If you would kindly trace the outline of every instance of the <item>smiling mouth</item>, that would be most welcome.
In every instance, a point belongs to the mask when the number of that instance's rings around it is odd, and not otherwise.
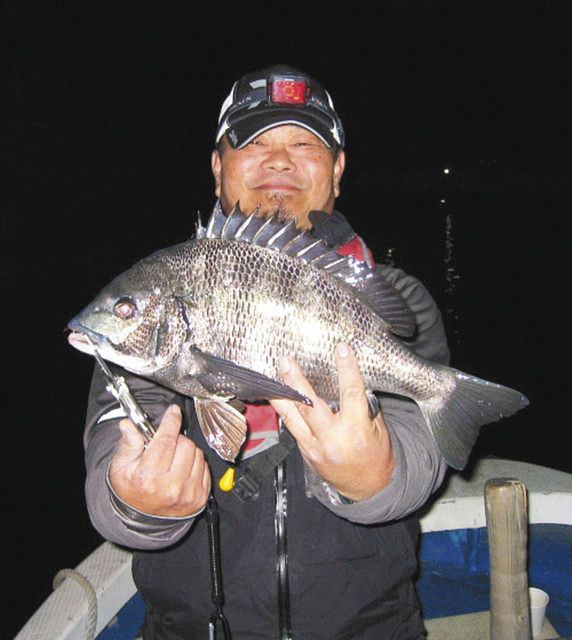
[[[257,190],[279,192],[291,192],[298,191],[301,189],[297,185],[289,183],[278,183],[270,182],[268,183],[264,183],[256,187]]]

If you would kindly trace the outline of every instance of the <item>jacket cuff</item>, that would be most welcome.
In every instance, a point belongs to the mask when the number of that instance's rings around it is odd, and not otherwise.
[[[312,495],[337,515],[353,522],[364,524],[370,524],[395,520],[408,515],[403,508],[404,489],[407,485],[407,464],[404,452],[398,440],[392,439],[393,453],[396,463],[392,476],[388,485],[374,495],[362,500],[354,501],[346,498],[320,477],[307,464],[307,486]]]
[[[125,502],[117,495],[112,486],[110,480],[108,467],[106,475],[106,482],[110,497],[111,504],[115,513],[129,529],[152,536],[161,536],[168,532],[172,532],[174,528],[183,528],[193,522],[194,518],[204,510],[204,507],[195,513],[187,516],[159,516],[145,513],[133,507]]]

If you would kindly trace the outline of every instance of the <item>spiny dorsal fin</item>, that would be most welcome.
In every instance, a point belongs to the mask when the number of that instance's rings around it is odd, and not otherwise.
[[[198,211],[197,214],[197,221],[195,225],[195,231],[194,238],[200,239],[206,237],[206,229],[203,225],[202,223],[202,219],[200,211]]]
[[[360,294],[362,298],[390,327],[395,334],[406,337],[413,335],[416,327],[415,318],[400,293],[380,273],[369,267],[366,263],[349,256],[344,256],[337,252],[337,248],[329,246],[323,239],[318,239],[309,231],[300,231],[293,220],[283,223],[276,216],[266,219],[258,216],[258,209],[249,215],[243,214],[237,204],[227,217],[217,201],[207,227],[200,236],[197,231],[197,238],[218,239],[229,241],[240,241],[274,250],[305,262],[331,275],[338,277]]]

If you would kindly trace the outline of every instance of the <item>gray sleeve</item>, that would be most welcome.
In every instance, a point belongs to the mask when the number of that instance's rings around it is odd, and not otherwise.
[[[377,494],[363,501],[353,502],[346,500],[308,469],[308,486],[315,497],[336,514],[352,521],[366,524],[395,520],[411,514],[422,506],[443,481],[447,467],[416,403],[406,398],[381,394],[379,400],[390,435],[396,463],[396,467],[389,485]],[[434,362],[448,365],[449,353],[440,312],[426,288],[419,281],[397,269],[381,267],[383,274],[402,294],[416,317],[418,329],[415,339],[410,345],[415,352]]]
[[[158,549],[174,544],[192,527],[193,518],[166,518],[145,514],[129,506],[116,496],[108,482],[107,475],[110,462],[120,437],[118,423],[125,415],[113,396],[106,389],[106,382],[100,370],[96,366],[90,391],[84,440],[86,472],[86,498],[88,511],[92,524],[104,538],[118,544],[137,549]],[[168,405],[181,400],[173,392],[118,369],[153,424],[157,425]]]

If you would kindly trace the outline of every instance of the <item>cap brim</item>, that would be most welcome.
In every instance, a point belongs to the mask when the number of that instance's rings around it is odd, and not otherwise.
[[[323,115],[317,116],[313,114],[313,109],[307,107],[303,110],[282,108],[278,109],[254,109],[250,112],[240,113],[239,117],[229,119],[226,132],[230,135],[233,147],[239,149],[245,146],[259,135],[268,130],[283,125],[292,125],[301,126],[317,136],[327,147],[331,148],[335,141],[332,131],[323,120]]]

